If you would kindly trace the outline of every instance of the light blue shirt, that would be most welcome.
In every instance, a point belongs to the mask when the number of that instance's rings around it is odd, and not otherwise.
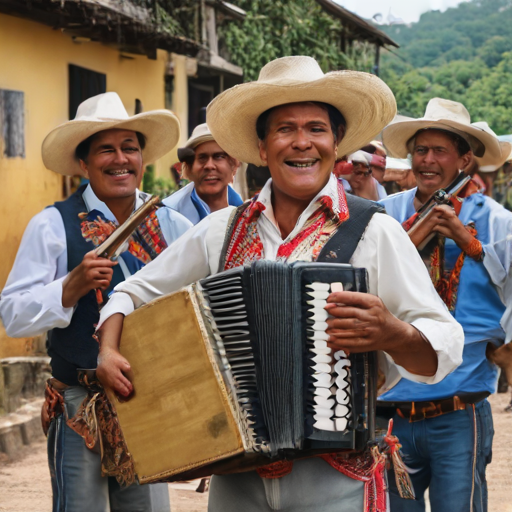
[[[194,225],[211,213],[210,209],[206,202],[199,197],[195,189],[194,183],[191,182],[162,201],[165,205],[180,213],[190,221]],[[229,206],[237,206],[242,205],[243,201],[239,194],[228,184],[227,190]]]
[[[512,214],[489,197],[477,193],[465,198],[459,217],[463,225],[473,221],[484,250],[484,262],[478,262],[466,256],[461,272],[454,317],[464,328],[465,340],[462,365],[438,384],[430,386],[422,386],[415,383],[401,381],[392,389],[380,397],[381,400],[394,401],[417,401],[430,400],[462,394],[483,391],[494,392],[496,386],[497,368],[485,358],[485,352],[488,341],[497,345],[510,341],[512,334]],[[417,188],[387,197],[380,202],[386,209],[387,213],[402,223],[415,213],[414,200]],[[452,240],[446,238],[445,263],[451,268],[461,251]]]

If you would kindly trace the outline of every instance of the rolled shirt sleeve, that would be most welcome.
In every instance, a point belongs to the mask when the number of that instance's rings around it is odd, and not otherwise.
[[[68,326],[74,311],[74,307],[66,308],[62,306],[62,282],[67,274],[67,250],[64,226],[60,213],[51,206],[38,214],[29,222],[24,234],[12,269],[0,297],[0,315],[7,333],[10,337],[25,337],[36,336],[56,327],[63,328]]]
[[[362,240],[355,251],[351,262],[354,266],[367,268],[369,280],[369,292],[380,297],[390,312],[399,319],[412,325],[420,331],[430,343],[438,356],[438,368],[436,374],[430,377],[413,374],[393,362],[400,376],[416,382],[434,384],[440,381],[461,363],[464,338],[462,327],[457,323],[435,291],[427,271],[415,247],[399,223],[390,216],[377,213],[373,217]],[[388,355],[388,361],[392,361]]]

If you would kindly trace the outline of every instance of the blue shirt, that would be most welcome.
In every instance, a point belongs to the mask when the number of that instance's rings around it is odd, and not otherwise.
[[[175,192],[170,196],[163,200],[164,204],[177,211],[187,218],[194,225],[211,213],[209,206],[198,196],[193,181],[181,189]],[[242,198],[232,187],[228,185],[228,204],[231,206],[240,206],[243,202]]]
[[[497,377],[497,368],[487,360],[485,354],[487,343],[501,344],[505,339],[505,332],[501,322],[506,309],[499,292],[485,264],[466,257],[461,271],[454,317],[463,327],[465,338],[462,364],[442,381],[437,384],[427,386],[402,380],[393,388],[378,399],[386,401],[419,401],[432,400],[459,394],[487,391],[491,393],[495,392]],[[496,240],[493,228],[497,203],[489,198],[478,193],[465,198],[459,217],[464,226],[472,220],[477,228],[477,237],[481,242],[486,254],[486,247]],[[396,194],[380,201],[386,209],[387,213],[402,223],[415,213],[414,200],[417,188]],[[452,268],[461,251],[452,239],[446,239],[445,254],[445,268]],[[500,215],[508,215],[498,209]],[[510,219],[511,223],[512,214],[508,212]]]

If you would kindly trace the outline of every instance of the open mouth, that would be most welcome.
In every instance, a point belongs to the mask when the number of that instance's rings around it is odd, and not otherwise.
[[[285,161],[286,165],[299,169],[305,169],[313,167],[319,160],[320,159],[302,159],[300,160],[289,160]]]
[[[125,176],[130,174],[134,174],[134,171],[127,169],[121,169],[117,170],[107,170],[106,169],[105,174],[112,176]]]
[[[439,176],[439,173],[430,171],[421,171],[418,173],[422,176],[427,177],[432,177]]]

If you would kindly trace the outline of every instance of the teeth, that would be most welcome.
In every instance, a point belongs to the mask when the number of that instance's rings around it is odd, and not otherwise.
[[[128,170],[124,169],[120,170],[112,171],[108,171],[109,174],[114,175],[121,175],[128,174],[129,172]]]
[[[306,168],[311,166],[314,165],[315,161],[310,161],[312,162],[302,163],[292,162],[288,162],[288,165],[299,168]]]

